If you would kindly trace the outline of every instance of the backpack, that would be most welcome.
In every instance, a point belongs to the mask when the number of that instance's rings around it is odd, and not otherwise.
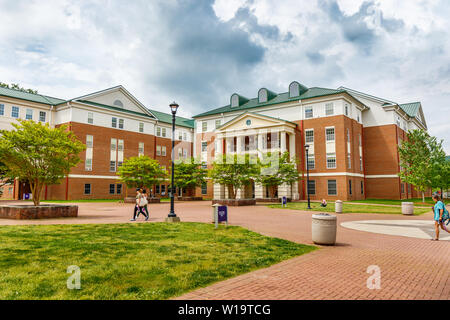
[[[444,203],[444,207],[442,219],[442,223],[445,223],[447,226],[450,222],[450,217],[449,212],[445,206],[445,205]]]

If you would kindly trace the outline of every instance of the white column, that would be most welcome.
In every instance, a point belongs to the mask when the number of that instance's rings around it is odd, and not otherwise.
[[[255,197],[256,199],[260,199],[265,198],[264,191],[264,189],[262,185],[257,183],[255,183]]]
[[[223,140],[222,138],[218,138],[216,139],[216,143],[217,149],[215,151],[215,157],[219,156],[219,155],[223,154]]]
[[[287,144],[286,139],[286,132],[280,132],[281,140],[281,152],[283,153],[287,151],[286,142]]]
[[[296,155],[296,153],[295,134],[290,134],[289,137],[289,142],[290,158],[293,159]]]
[[[265,134],[264,134],[260,132],[257,136],[258,142],[258,156],[261,157],[262,153],[265,152],[264,147],[264,140]]]
[[[236,150],[237,154],[241,153],[242,151],[242,136],[237,136],[236,141],[237,141]]]

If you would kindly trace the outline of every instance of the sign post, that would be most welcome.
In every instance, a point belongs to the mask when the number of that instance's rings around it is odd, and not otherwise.
[[[215,227],[217,230],[219,223],[225,222],[226,226],[228,226],[228,210],[227,206],[216,206],[215,204],[214,209],[214,219]]]

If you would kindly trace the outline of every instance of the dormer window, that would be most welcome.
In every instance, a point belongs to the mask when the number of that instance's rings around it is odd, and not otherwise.
[[[289,86],[289,96],[290,98],[297,97],[304,93],[309,89],[296,81],[293,81]]]
[[[113,105],[121,108],[125,107],[124,106],[123,103],[119,100],[115,100],[113,104],[115,104]]]
[[[262,88],[262,89],[259,90],[258,95],[258,99],[259,103],[263,103],[268,101],[268,96],[267,89]]]
[[[233,94],[235,95],[232,95],[231,100],[231,105],[232,109],[234,107],[238,107],[239,105],[239,96],[237,94]]]

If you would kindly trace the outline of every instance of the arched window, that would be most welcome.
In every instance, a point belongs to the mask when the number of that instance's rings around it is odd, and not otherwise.
[[[289,97],[296,97],[300,95],[300,92],[299,83],[295,82],[292,82],[289,87]]]
[[[121,108],[125,107],[124,106],[123,103],[119,100],[115,100],[113,104],[115,104],[113,105]]]
[[[268,94],[267,89],[262,88],[261,90],[260,88],[258,95],[258,99],[259,103],[263,103],[268,101]]]
[[[239,105],[239,96],[237,94],[233,94],[235,95],[232,95],[231,100],[231,107],[238,107]]]

